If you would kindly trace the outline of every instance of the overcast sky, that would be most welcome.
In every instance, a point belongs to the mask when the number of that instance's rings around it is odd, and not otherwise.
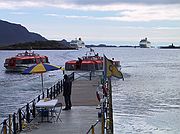
[[[147,37],[152,44],[157,45],[163,42],[166,45],[170,45],[167,43],[175,43],[180,46],[180,0],[0,0],[0,19],[5,20],[23,25],[30,31],[39,33],[48,39],[55,39],[57,40],[66,39],[69,41],[77,37],[81,37],[87,44],[95,43],[120,44],[124,43],[137,45],[140,39]]]

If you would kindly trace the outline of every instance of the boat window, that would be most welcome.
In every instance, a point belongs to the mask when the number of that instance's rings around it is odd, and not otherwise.
[[[16,60],[16,64],[21,64],[22,62],[22,60]]]
[[[33,60],[31,59],[24,59],[23,61],[22,59],[22,64],[32,64],[33,62]]]

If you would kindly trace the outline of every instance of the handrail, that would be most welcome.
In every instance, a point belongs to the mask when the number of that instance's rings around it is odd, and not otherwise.
[[[52,99],[56,98],[59,94],[61,94],[63,90],[62,85],[63,87],[63,80],[59,80],[57,83],[52,86],[48,88],[47,87],[46,94],[44,90],[44,92],[37,96],[32,100],[24,106],[18,109],[17,113],[12,114],[12,118],[11,120],[11,115],[1,123],[0,122],[0,126],[2,126],[0,133],[1,134],[6,134],[8,132],[10,134],[12,132],[14,134],[18,134],[16,133],[22,131],[22,127],[23,123],[22,123],[25,119],[27,123],[29,123],[40,113],[36,113],[36,109],[35,105],[40,99],[44,99],[46,95],[46,97]],[[68,75],[71,81],[75,80],[74,79],[74,73]]]
[[[113,118],[112,113],[113,115],[112,106],[112,93],[111,80],[107,79],[109,80],[100,84],[103,84],[103,86],[101,90],[102,90],[103,96],[100,100],[100,110],[101,108],[100,119],[97,121],[100,122],[101,122],[101,134],[109,133],[113,134]],[[92,125],[90,129],[88,130],[86,134],[90,134],[89,133],[91,130],[92,134],[95,134],[94,129],[95,125]],[[104,89],[108,90],[106,94]],[[99,114],[98,112],[98,116],[99,118]],[[96,124],[97,126],[97,123]]]
[[[100,120],[96,120],[98,121],[90,127],[86,134],[90,134],[89,133],[91,130],[94,131],[94,127],[100,122]],[[93,133],[93,132],[92,131],[92,133]]]

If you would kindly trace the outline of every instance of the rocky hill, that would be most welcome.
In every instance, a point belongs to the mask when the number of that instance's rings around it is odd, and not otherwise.
[[[23,26],[19,24],[10,23],[6,21],[0,20],[0,46],[5,46],[13,44],[29,42],[42,41],[46,41],[46,39],[40,35],[36,33],[30,32]]]

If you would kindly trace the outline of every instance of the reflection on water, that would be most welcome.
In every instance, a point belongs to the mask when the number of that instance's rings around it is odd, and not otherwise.
[[[177,60],[177,57],[180,58],[180,55],[178,51],[167,50],[165,51],[153,49],[138,49],[134,51],[130,51],[137,57],[125,57],[130,61],[123,60],[125,64],[122,71],[127,73],[129,75],[125,75],[125,81],[118,81],[120,80],[113,81],[113,95],[115,130],[116,133],[132,133],[143,134],[145,133],[172,134],[180,132],[180,95],[180,83],[178,82],[180,78],[180,61]],[[140,56],[143,52],[141,51],[146,51],[146,55]],[[134,61],[131,59],[136,59]]]
[[[113,90],[113,99],[114,121],[114,128],[115,134],[123,133],[124,134],[172,134],[180,132],[180,81],[180,55],[179,50],[163,50],[157,49],[123,48],[93,48],[101,55],[106,54],[107,57],[111,58],[113,57],[117,60],[121,60],[122,70],[126,81],[115,79],[112,80]],[[2,51],[0,54],[0,70],[1,68],[0,77],[0,117],[1,119],[11,113],[22,105],[24,105],[41,92],[41,84],[40,75],[36,74],[32,75],[10,74],[5,73],[5,69],[3,67],[3,62],[6,57],[15,55],[18,51]],[[52,64],[63,66],[66,60],[76,59],[82,56],[86,53],[87,49],[80,49],[82,50],[58,51],[35,51],[43,55],[47,55]],[[51,72],[44,73],[44,85],[46,88],[51,86],[56,81],[62,78],[62,72],[58,71]]]

